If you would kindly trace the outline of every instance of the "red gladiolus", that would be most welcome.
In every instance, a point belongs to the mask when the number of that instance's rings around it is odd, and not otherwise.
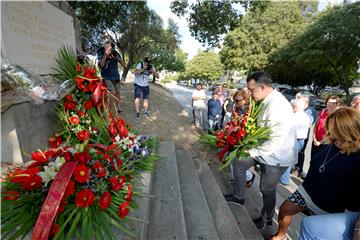
[[[82,131],[78,133],[77,132],[77,136],[78,140],[83,141],[85,141],[90,138],[90,134],[88,130],[84,130]]]
[[[71,180],[70,180],[65,190],[64,197],[65,199],[71,195],[75,193],[75,182]]]
[[[76,84],[78,89],[84,92],[89,92],[89,90],[87,86],[85,84],[86,81],[83,78],[77,77],[74,79],[76,80]]]
[[[132,185],[130,184],[129,183],[127,195],[126,194],[125,198],[127,201],[131,201],[132,195]]]
[[[64,151],[63,156],[66,162],[68,162],[72,160],[72,153],[70,152],[65,152]]]
[[[64,102],[64,108],[67,110],[75,110],[76,108],[76,103],[68,101]]]
[[[106,170],[103,166],[98,160],[93,166],[93,169],[97,171],[98,172],[97,177],[102,178],[100,177],[105,177],[106,175]]]
[[[19,192],[15,191],[10,191],[6,192],[6,194],[8,196],[4,196],[3,199],[5,201],[15,201],[19,198],[20,194]]]
[[[10,179],[10,182],[25,183],[23,182],[29,181],[31,177],[37,176],[36,174],[41,171],[38,168],[34,167],[29,167],[28,169],[24,170],[18,170],[15,172],[17,173],[12,176],[8,176],[13,178]]]
[[[77,114],[81,117],[85,117],[86,115],[86,113],[80,110],[77,110]]]
[[[89,181],[90,169],[84,165],[79,165],[75,168],[74,173],[74,177],[76,181],[80,183],[84,183]]]
[[[110,177],[109,180],[111,188],[115,191],[119,191],[122,187],[124,184],[125,183],[120,183],[118,179],[115,177]]]
[[[227,141],[231,146],[235,146],[237,144],[238,140],[237,138],[231,135],[230,135],[228,136],[227,137]]]
[[[51,148],[57,148],[58,146],[58,142],[56,137],[53,136],[48,139],[48,143]]]
[[[118,212],[120,217],[123,218],[127,216],[129,211],[128,206],[129,206],[129,202],[123,202],[119,207],[119,212]]]
[[[72,124],[76,125],[80,123],[80,120],[78,116],[74,115],[75,116],[71,116],[69,119],[69,120]]]
[[[85,208],[92,205],[95,199],[95,195],[94,194],[91,190],[87,189],[85,189],[77,193],[75,201],[77,206],[83,208]]]
[[[244,129],[240,129],[237,134],[237,138],[240,140],[241,140],[245,137],[247,133]]]
[[[116,135],[117,134],[117,130],[114,124],[110,124],[108,127],[109,132],[113,135]]]
[[[46,156],[43,152],[39,152],[40,151],[36,152],[33,152],[32,155],[32,159],[38,162],[40,162],[47,163],[48,161],[47,157]]]
[[[218,142],[217,145],[220,149],[221,148],[224,146],[224,142],[220,141],[222,142]]]
[[[55,237],[59,231],[60,230],[60,226],[58,226],[58,225],[54,223],[52,227],[51,234],[52,237]]]
[[[87,164],[89,160],[90,162],[91,158],[91,155],[87,152],[77,152],[79,153],[75,153],[74,156],[74,160],[77,161],[82,164]]]
[[[42,178],[40,176],[36,175],[35,176],[29,177],[23,182],[22,186],[24,189],[25,190],[32,190],[40,187],[42,182]]]
[[[100,207],[104,210],[108,208],[110,206],[111,200],[111,194],[108,192],[104,192],[101,197],[100,196],[99,203]]]
[[[95,91],[99,84],[99,81],[91,81],[89,84],[89,88],[90,92],[95,92]]]
[[[91,109],[93,106],[92,102],[90,101],[85,101],[84,104],[84,108],[87,110]]]
[[[65,197],[64,196],[60,203],[57,213],[57,215],[62,214],[60,213],[64,212],[66,204],[67,204],[67,201]]]
[[[77,62],[76,68],[76,72],[78,72],[78,73],[82,71],[82,68],[80,64],[78,63]]]
[[[64,96],[64,99],[69,102],[74,102],[74,100],[73,96],[68,94],[69,95]]]

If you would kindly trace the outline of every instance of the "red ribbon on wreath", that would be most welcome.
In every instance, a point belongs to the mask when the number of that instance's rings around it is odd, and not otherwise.
[[[51,230],[54,221],[60,205],[62,199],[65,193],[66,188],[75,169],[78,163],[74,161],[72,162],[68,162],[63,164],[53,181],[50,188],[35,225],[32,236],[32,240],[48,240]]]

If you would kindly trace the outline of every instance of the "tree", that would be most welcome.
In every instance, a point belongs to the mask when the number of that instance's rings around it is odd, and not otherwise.
[[[227,70],[244,70],[248,72],[263,69],[269,64],[269,56],[285,45],[292,39],[302,32],[307,24],[307,19],[303,15],[300,6],[298,2],[269,2],[266,8],[256,8],[246,14],[242,19],[239,27],[228,33],[225,38],[224,45],[220,53],[221,59]]]
[[[289,67],[288,69],[293,75],[306,75],[313,84],[326,82],[329,85],[339,85],[346,93],[347,101],[350,101],[349,88],[353,86],[354,81],[359,77],[358,71],[360,56],[360,29],[358,23],[360,12],[360,1],[349,5],[333,7],[320,14],[314,23],[307,28],[306,31],[272,57],[273,61],[269,68],[276,72],[282,71],[277,66],[285,63]],[[285,78],[286,82],[292,78]]]
[[[126,66],[122,73],[122,80],[125,79],[131,67],[147,55],[153,55],[155,50],[160,46],[164,49],[171,50],[175,53],[179,37],[175,34],[174,38],[168,35],[174,34],[174,28],[168,31],[163,28],[163,23],[160,17],[153,11],[147,7],[146,2],[102,1],[85,1],[73,2],[69,2],[74,9],[77,16],[81,23],[82,39],[85,50],[94,52],[101,44],[105,37],[112,39],[126,63]]]
[[[177,0],[172,2],[170,7],[173,13],[180,17],[187,15],[187,19],[190,31],[192,36],[193,36],[202,43],[211,47],[217,46],[221,40],[221,35],[226,33],[230,30],[234,29],[238,22],[240,14],[232,5],[232,1],[222,1],[218,0],[208,1],[196,1],[195,3],[189,4],[187,0]]]
[[[191,61],[187,62],[185,71],[180,75],[179,79],[198,79],[205,82],[210,81],[216,81],[220,79],[224,74],[224,67],[220,60],[219,55],[216,53],[211,51],[209,52],[199,52]]]

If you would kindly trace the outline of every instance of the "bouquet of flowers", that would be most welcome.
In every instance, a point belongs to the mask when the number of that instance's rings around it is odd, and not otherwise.
[[[115,227],[132,236],[124,224],[129,218],[127,213],[138,206],[133,200],[133,195],[142,196],[136,189],[138,185],[138,176],[143,171],[152,170],[154,163],[159,157],[154,154],[157,144],[156,139],[132,133],[125,121],[117,116],[110,113],[108,103],[108,93],[105,83],[97,76],[95,67],[88,64],[81,65],[75,61],[76,57],[72,51],[64,48],[60,52],[58,62],[59,66],[58,71],[61,76],[74,79],[76,87],[61,101],[56,109],[61,127],[49,140],[50,149],[34,151],[31,155],[31,161],[21,166],[14,166],[7,169],[7,174],[2,180],[2,204],[1,208],[2,216],[2,238],[7,239],[16,239],[24,236],[33,228],[32,239],[59,239],[75,237],[83,239],[116,239],[110,227]]]
[[[259,116],[265,107],[263,103],[258,103],[251,99],[250,100],[249,108],[245,114],[238,114],[234,112],[230,122],[228,122],[224,128],[211,134],[206,134],[201,136],[200,139],[204,146],[211,150],[221,150],[218,154],[218,158],[223,164],[220,169],[222,169],[229,165],[233,160],[249,156],[248,151],[259,146],[264,141],[269,139],[271,132],[271,128],[267,126],[266,121],[259,120]],[[228,156],[224,158],[224,157],[228,152]]]

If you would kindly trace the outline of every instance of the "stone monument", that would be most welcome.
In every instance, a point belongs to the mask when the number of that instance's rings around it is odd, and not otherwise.
[[[70,46],[74,49],[79,46],[79,40],[75,36],[79,36],[79,32],[74,30],[74,15],[70,7],[67,2],[14,1],[1,1],[1,56],[36,74],[45,76],[52,73],[51,67],[55,66],[55,57],[59,48],[64,45]],[[1,130],[1,159],[3,163],[9,163],[22,162],[29,159],[26,154],[31,153],[37,147],[46,147],[48,138],[52,134],[56,127],[55,116],[53,109],[55,102],[51,101],[40,105],[36,105],[24,96],[20,96],[2,86],[1,96],[3,101],[7,99],[11,99],[11,107],[3,108],[3,102],[1,118],[2,122]]]

